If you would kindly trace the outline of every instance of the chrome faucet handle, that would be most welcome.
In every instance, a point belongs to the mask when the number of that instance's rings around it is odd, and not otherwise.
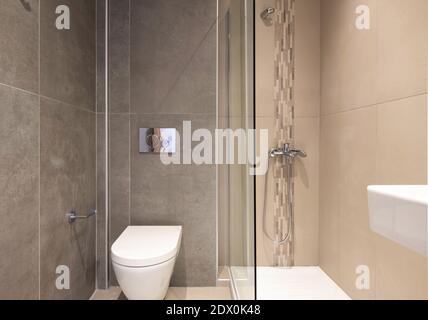
[[[270,150],[269,154],[271,158],[274,158],[278,156],[284,156],[285,154],[284,149],[276,148]]]
[[[305,151],[301,150],[291,150],[291,153],[292,151],[295,155],[296,156],[303,158],[307,158],[307,153]]]
[[[293,159],[297,157],[306,158],[307,156],[306,152],[302,150],[292,149],[291,148],[289,143],[285,143],[283,148],[276,148],[271,150],[269,154],[271,158],[274,158],[278,156],[284,156],[290,159]]]

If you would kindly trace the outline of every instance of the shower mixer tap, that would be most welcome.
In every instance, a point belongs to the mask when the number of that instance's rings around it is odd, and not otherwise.
[[[287,158],[292,160],[296,158],[296,157],[305,158],[307,157],[307,153],[302,150],[291,149],[290,144],[286,143],[283,148],[276,148],[271,150],[270,153],[270,157],[273,158],[280,156],[284,156]]]
[[[282,245],[292,241],[294,221],[293,192],[287,192],[287,220],[288,220],[286,232],[278,234],[276,238],[270,236],[266,226],[266,200],[264,200],[263,209],[263,232],[270,240],[279,245]],[[290,143],[286,143],[282,148],[275,148],[270,151],[269,154],[271,158],[281,157],[285,157],[287,161],[286,162],[287,173],[286,178],[287,189],[290,190],[292,189],[293,170],[294,160],[299,157],[302,158],[306,158],[307,156],[306,152],[302,150],[292,149]],[[264,199],[268,198],[267,197],[267,177],[265,180],[265,195]]]

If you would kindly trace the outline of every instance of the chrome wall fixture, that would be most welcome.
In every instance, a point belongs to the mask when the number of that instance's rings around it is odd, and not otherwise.
[[[262,12],[260,16],[266,25],[269,26],[273,25],[273,16],[276,12],[276,9],[272,7],[268,7]]]
[[[292,184],[294,165],[294,160],[297,158],[306,158],[307,154],[302,150],[292,149],[289,143],[286,143],[283,148],[277,148],[270,150],[270,158],[282,157],[281,158],[285,157],[286,161],[287,171],[287,190],[290,190],[292,188]],[[287,192],[287,211],[289,215],[288,220],[292,223],[287,223],[287,230],[277,242],[279,246],[285,244],[291,240],[292,233],[292,229],[294,221],[293,192]],[[266,235],[270,238],[266,229],[265,218],[266,211],[264,211],[263,221],[264,225],[264,231]]]
[[[292,181],[294,165],[294,160],[297,158],[306,158],[307,156],[305,151],[296,149],[292,149],[289,143],[286,143],[283,148],[275,148],[270,151],[269,154],[271,158],[279,158],[281,160],[285,158],[286,162],[287,170],[287,189],[289,190],[292,186]],[[263,232],[270,240],[279,245],[283,245],[291,240],[292,232],[292,223],[287,223],[287,230],[282,237],[276,239],[270,236],[267,230],[266,221],[266,201],[264,199],[263,212]],[[291,192],[287,192],[287,211],[289,214],[288,220],[292,221],[294,216],[293,200],[293,196]],[[267,179],[265,179],[265,193],[264,198],[266,199],[267,195]]]
[[[140,153],[167,153],[171,154],[176,152],[177,130],[174,128],[140,128],[139,149]]]
[[[78,220],[85,220],[90,218],[91,217],[96,215],[97,214],[97,210],[96,209],[92,209],[89,214],[85,215],[78,215],[78,214],[75,209],[73,209],[69,212],[71,213],[66,214],[67,219],[70,224],[72,224]]]
[[[271,150],[270,153],[270,158],[274,158],[278,156],[285,156],[288,160],[293,160],[297,157],[306,158],[307,156],[306,152],[302,150],[291,149],[290,144],[286,143],[283,148],[276,148]]]

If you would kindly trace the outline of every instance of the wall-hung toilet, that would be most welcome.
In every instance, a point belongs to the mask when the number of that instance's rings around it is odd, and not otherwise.
[[[166,297],[177,256],[181,245],[182,227],[178,226],[129,226],[122,234],[112,246],[111,251],[112,262],[114,271],[119,284],[123,292],[129,300],[161,300]]]

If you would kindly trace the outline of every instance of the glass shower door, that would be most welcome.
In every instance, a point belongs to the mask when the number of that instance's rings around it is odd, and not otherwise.
[[[219,0],[219,129],[232,129],[235,134],[243,128],[247,134],[254,128],[253,77],[253,41],[254,1],[250,0],[228,1]],[[220,167],[220,200],[223,210],[227,212],[227,218],[228,231],[226,236],[229,244],[228,249],[228,261],[232,286],[236,299],[255,299],[255,259],[254,212],[254,178],[250,173],[250,164],[237,164],[238,154],[238,146],[235,138],[234,145],[234,164]]]

